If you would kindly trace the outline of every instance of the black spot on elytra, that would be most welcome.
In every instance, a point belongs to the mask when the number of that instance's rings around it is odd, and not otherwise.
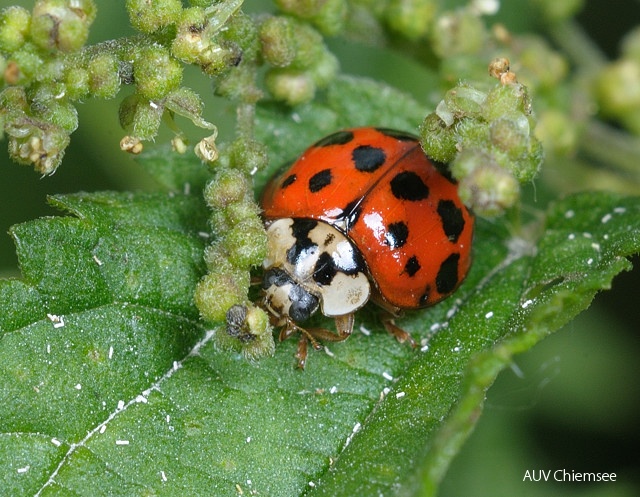
[[[291,185],[292,184],[297,180],[297,178],[296,174],[291,174],[284,179],[281,184],[281,188],[284,189]]]
[[[420,176],[411,171],[402,171],[395,176],[390,182],[392,194],[399,200],[417,201],[426,199],[429,195],[429,188],[420,177]]]
[[[410,257],[405,265],[404,270],[405,273],[412,277],[421,269],[421,266],[416,256],[414,255],[414,256]]]
[[[419,305],[422,307],[429,305],[429,297],[431,293],[431,287],[429,284],[425,289],[425,291],[423,295],[419,298]]]
[[[392,249],[396,249],[402,247],[406,242],[408,238],[409,232],[407,225],[404,222],[400,221],[398,222],[390,223],[387,227],[387,232],[385,235],[385,243]]]
[[[322,252],[319,257],[314,268],[313,277],[314,281],[320,285],[330,285],[337,272],[337,269],[331,254],[327,252]]]
[[[352,159],[357,170],[363,172],[373,172],[383,165],[386,160],[386,155],[383,149],[366,145],[361,145],[353,150],[352,155]]]
[[[332,180],[332,174],[330,169],[324,169],[315,174],[310,178],[308,183],[309,189],[312,193],[318,192],[330,184]]]
[[[418,140],[416,136],[405,132],[388,128],[375,128],[376,130],[385,135],[402,141],[416,141]]]
[[[464,228],[465,224],[462,211],[452,200],[441,200],[438,204],[437,211],[441,219],[444,231],[450,241],[454,243],[457,241]]]
[[[458,283],[458,263],[461,255],[457,253],[453,253],[441,264],[436,279],[436,285],[437,291],[441,294],[449,294],[455,289]]]
[[[318,222],[310,219],[295,219],[291,225],[292,234],[296,241],[294,245],[287,251],[287,260],[291,265],[296,265],[301,257],[304,257],[311,250],[317,249],[317,245],[313,243],[309,237],[309,232],[317,226]]]
[[[350,131],[339,131],[324,138],[318,141],[314,145],[314,147],[324,147],[334,145],[343,145],[348,143],[353,140],[354,134]]]

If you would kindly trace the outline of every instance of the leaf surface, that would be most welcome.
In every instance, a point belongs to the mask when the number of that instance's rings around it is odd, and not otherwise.
[[[640,250],[640,199],[600,193],[575,194],[550,206],[540,221],[513,235],[499,223],[479,222],[474,243],[474,267],[454,297],[430,309],[408,313],[398,323],[422,342],[421,351],[399,344],[382,330],[377,309],[370,307],[358,315],[354,337],[329,347],[331,354],[311,351],[306,371],[295,370],[295,339],[278,344],[275,356],[253,364],[234,354],[217,350],[212,339],[223,325],[205,331],[193,302],[194,287],[204,271],[203,254],[208,213],[200,195],[97,193],[53,197],[52,202],[72,215],[32,221],[12,228],[24,280],[0,280],[0,486],[7,495],[272,495],[433,495],[449,463],[480,415],[486,390],[515,354],[526,350],[588,306],[597,290],[608,288],[614,275],[631,266],[626,258]],[[280,140],[268,140],[273,157],[295,156],[302,141],[293,141],[297,129],[317,128],[309,143],[325,134],[325,126],[365,124],[361,116],[339,117],[330,100],[319,109],[301,109],[280,128],[284,116],[279,109],[262,109],[258,115],[265,135],[279,130]],[[407,102],[394,96],[386,103],[388,113],[400,112]],[[394,126],[411,131],[412,119]],[[365,99],[352,84],[351,97]]]

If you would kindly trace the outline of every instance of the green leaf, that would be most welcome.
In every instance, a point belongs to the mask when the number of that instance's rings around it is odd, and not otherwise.
[[[355,335],[325,353],[311,352],[305,372],[294,368],[295,339],[279,344],[274,357],[250,364],[237,354],[216,350],[212,337],[225,331],[222,324],[205,331],[193,301],[194,287],[205,270],[203,256],[209,213],[200,195],[96,193],[52,197],[51,202],[71,215],[32,221],[12,228],[24,279],[0,281],[0,486],[7,495],[314,495],[433,495],[451,460],[475,425],[489,386],[514,355],[529,348],[588,306],[596,292],[609,286],[614,275],[631,266],[626,257],[640,250],[640,199],[597,193],[579,194],[553,204],[539,222],[513,234],[500,223],[477,222],[472,272],[454,297],[428,310],[407,313],[398,323],[423,343],[419,352],[399,344],[383,330],[373,305],[358,314]],[[357,79],[339,78],[331,84],[324,101],[290,110],[268,104],[257,109],[257,136],[270,147],[271,166],[257,181],[258,186],[281,163],[296,156],[306,145],[339,128],[358,125],[383,125],[414,132],[425,112],[410,98],[385,86]],[[199,164],[152,157],[160,182],[177,193],[186,182],[199,189],[206,179]]]
[[[189,153],[179,154],[173,151],[169,144],[164,144],[146,149],[137,160],[150,175],[155,180],[164,188],[170,191],[180,192],[185,191],[201,191],[210,176],[209,170],[195,154]]]
[[[6,495],[231,495],[255,492],[261,495],[433,495],[450,461],[476,423],[487,388],[515,354],[526,350],[588,306],[596,291],[608,287],[615,274],[630,267],[626,258],[640,249],[640,199],[593,193],[572,196],[549,207],[544,226],[532,226],[527,239],[519,238],[494,224],[479,222],[474,248],[475,267],[455,297],[429,310],[408,313],[399,323],[423,341],[423,351],[412,351],[383,332],[373,309],[359,315],[356,329],[369,330],[330,347],[331,355],[312,352],[305,372],[294,369],[295,339],[279,344],[275,357],[251,364],[236,355],[216,350],[211,339],[220,328],[204,332],[192,301],[194,287],[203,271],[201,231],[206,230],[206,209],[199,197],[185,195],[100,193],[54,197],[53,202],[75,216],[36,220],[13,228],[24,279],[0,282],[2,301],[0,363],[0,483]]]

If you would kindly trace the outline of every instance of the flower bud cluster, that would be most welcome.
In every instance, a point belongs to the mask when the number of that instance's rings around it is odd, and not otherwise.
[[[595,84],[596,96],[602,114],[606,117],[616,119],[627,129],[635,135],[640,135],[640,27],[636,27],[623,38],[621,49],[621,57],[605,66],[598,76]]]
[[[40,0],[35,3],[32,13],[16,5],[0,11],[0,71],[6,87],[0,94],[0,120],[2,130],[8,137],[9,155],[18,163],[32,165],[43,175],[53,174],[61,161],[69,141],[69,136],[77,127],[77,112],[71,101],[85,96],[90,89],[107,93],[112,91],[112,80],[104,77],[101,64],[81,66],[76,64],[73,72],[65,70],[64,59],[76,60],[78,52],[87,40],[89,29],[96,15],[96,8],[93,0]]]
[[[313,99],[318,89],[326,87],[335,76],[338,70],[338,60],[325,46],[322,35],[308,23],[299,21],[292,17],[280,16],[268,17],[261,25],[259,32],[262,56],[265,62],[272,66],[268,71],[265,78],[265,85],[273,97],[290,105],[295,105],[307,102]],[[288,5],[295,2],[282,2]]]
[[[421,143],[427,155],[440,162],[449,164],[451,174],[459,183],[459,192],[463,202],[481,216],[495,216],[514,206],[519,199],[520,193],[519,183],[531,182],[536,175],[544,158],[541,143],[532,135],[535,123],[526,86],[519,84],[506,59],[496,59],[490,66],[490,73],[501,82],[486,92],[466,84],[460,84],[448,91],[433,113],[427,116],[421,127]]]
[[[208,271],[196,287],[195,300],[203,318],[210,322],[227,321],[227,334],[217,334],[217,340],[220,346],[241,350],[246,357],[255,358],[273,353],[274,344],[268,317],[264,311],[250,303],[247,298],[250,282],[250,268],[261,264],[266,255],[267,247],[266,234],[259,214],[259,210],[253,198],[250,176],[267,163],[266,149],[262,144],[250,139],[238,139],[225,148],[214,171],[214,177],[207,185],[204,193],[205,199],[211,210],[211,223],[214,233],[214,242],[206,249],[205,259]]]

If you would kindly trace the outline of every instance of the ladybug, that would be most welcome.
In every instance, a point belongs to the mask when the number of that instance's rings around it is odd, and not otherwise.
[[[433,305],[453,293],[465,277],[470,267],[474,217],[459,199],[456,182],[446,174],[446,166],[430,160],[423,152],[417,138],[411,134],[386,128],[363,127],[339,131],[316,142],[291,165],[269,182],[262,196],[261,203],[268,239],[268,255],[264,261],[263,296],[261,304],[271,315],[273,324],[282,328],[280,338],[284,339],[296,332],[302,332],[298,352],[299,366],[304,367],[308,339],[315,348],[320,348],[318,341],[342,341],[352,333],[355,312],[371,300],[387,311],[390,317],[384,320],[385,327],[400,340],[416,344],[409,335],[394,324],[393,319],[404,309],[416,309]],[[337,334],[325,329],[305,329],[298,325],[319,310],[324,315],[335,319]]]

